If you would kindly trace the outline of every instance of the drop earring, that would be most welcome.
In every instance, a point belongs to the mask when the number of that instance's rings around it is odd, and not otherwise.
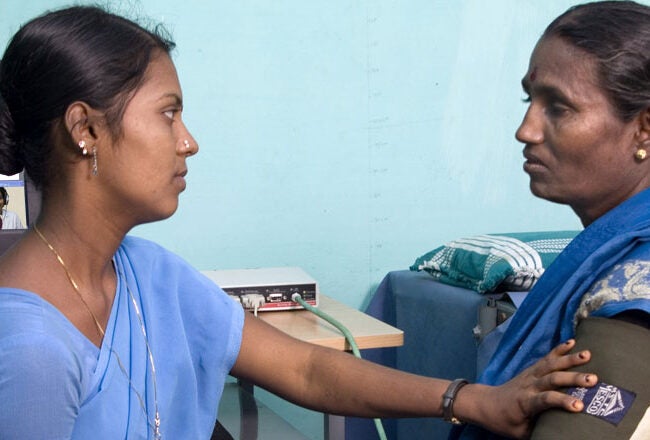
[[[98,175],[97,158],[97,151],[95,146],[93,146],[92,149],[92,173],[95,177],[96,176]]]
[[[78,144],[78,146],[81,151],[82,155],[86,156],[88,154],[88,150],[86,146],[86,142],[84,140],[80,140]]]

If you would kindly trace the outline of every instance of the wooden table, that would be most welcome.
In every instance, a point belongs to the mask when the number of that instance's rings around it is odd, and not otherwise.
[[[353,308],[324,295],[320,295],[318,309],[326,313],[344,325],[351,333],[360,349],[391,347],[403,345],[403,332],[396,328]],[[344,337],[334,326],[310,312],[305,310],[291,310],[289,311],[268,311],[258,312],[258,318],[296,338],[319,345],[341,350],[351,351],[351,349]]]
[[[318,308],[346,327],[354,338],[359,350],[374,348],[394,347],[403,345],[403,331],[322,294],[319,297]],[[286,311],[259,311],[257,317],[296,338],[319,345],[347,351],[351,349],[345,338],[337,328],[321,318],[306,310],[290,310]],[[325,439],[339,440],[345,438],[345,430],[344,417],[325,414]]]

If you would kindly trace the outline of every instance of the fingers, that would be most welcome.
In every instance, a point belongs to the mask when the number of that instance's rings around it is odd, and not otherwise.
[[[587,350],[583,350],[577,353],[567,354],[575,345],[575,340],[571,339],[557,346],[547,355],[531,367],[531,372],[539,378],[554,371],[570,369],[570,368],[586,364],[591,358],[591,353]]]
[[[556,346],[551,352],[551,353],[555,353],[558,355],[563,355],[567,353],[574,347],[576,342],[575,339],[570,339],[565,342]]]
[[[552,390],[560,388],[577,387],[593,387],[598,381],[597,375],[589,373],[561,371],[557,371],[548,374],[538,379],[538,388],[541,390]]]
[[[567,354],[560,357],[552,360],[550,363],[552,371],[559,370],[564,370],[581,365],[588,363],[591,358],[591,354],[589,350],[584,350],[579,352],[571,354]]]
[[[533,414],[554,407],[562,408],[571,412],[580,412],[584,405],[582,401],[559,390],[560,388],[579,387],[591,387],[598,383],[598,379],[597,375],[590,373],[566,371],[557,371],[584,364],[589,361],[591,355],[589,351],[581,351],[577,353],[569,354],[562,354],[568,351],[562,345],[556,348],[555,356],[559,355],[561,357],[555,357],[551,353],[545,367],[550,368],[549,372],[543,374],[536,382],[536,386],[541,392],[533,399],[532,408]],[[566,345],[573,346],[573,344],[567,344]]]
[[[565,393],[558,391],[549,391],[538,394],[532,403],[532,413],[535,414],[551,408],[561,408],[570,412],[579,412],[583,409],[584,405],[582,401]]]
[[[575,347],[575,340],[572,339],[555,347],[552,351],[533,365],[506,383],[496,388],[497,397],[490,400],[493,406],[495,402],[518,402],[514,408],[505,404],[498,410],[501,415],[505,414],[525,428],[529,427],[535,415],[550,408],[560,408],[570,412],[578,412],[582,410],[584,405],[580,400],[562,391],[563,388],[578,387],[592,387],[598,382],[596,374],[566,370],[588,363],[592,354],[587,350],[570,353]]]

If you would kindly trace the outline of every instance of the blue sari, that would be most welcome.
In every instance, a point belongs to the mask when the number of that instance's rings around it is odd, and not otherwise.
[[[647,189],[622,203],[598,219],[577,236],[556,259],[534,287],[513,317],[493,357],[477,382],[493,385],[499,385],[509,380],[544,356],[556,345],[573,337],[575,333],[576,316],[585,298],[594,293],[594,284],[598,287],[616,280],[616,273],[612,274],[612,267],[619,273],[623,271],[618,263],[629,260],[650,266],[650,189]],[[589,316],[611,317],[624,311],[636,309],[650,313],[650,280],[647,275],[641,279],[649,287],[630,295],[622,295],[615,300],[603,302]],[[462,438],[485,438],[486,432],[472,427],[464,431]]]
[[[225,380],[238,355],[242,336],[244,310],[215,284],[176,255],[147,240],[127,236],[114,257],[118,280],[112,308],[101,347],[97,347],[55,307],[34,293],[12,288],[0,288],[0,438],[33,439],[122,439],[137,440],[153,438],[153,408],[159,407],[163,439],[207,439],[213,430]],[[156,369],[155,386],[146,344],[150,346]],[[144,340],[142,326],[148,335]]]

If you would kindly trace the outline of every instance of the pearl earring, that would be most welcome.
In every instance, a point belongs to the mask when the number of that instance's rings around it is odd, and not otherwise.
[[[647,152],[645,149],[641,148],[639,148],[635,153],[635,158],[639,160],[639,161],[643,161],[647,156]]]
[[[82,155],[86,156],[88,154],[88,150],[86,146],[86,142],[84,140],[80,140],[82,141],[79,141],[78,146],[82,153]]]

